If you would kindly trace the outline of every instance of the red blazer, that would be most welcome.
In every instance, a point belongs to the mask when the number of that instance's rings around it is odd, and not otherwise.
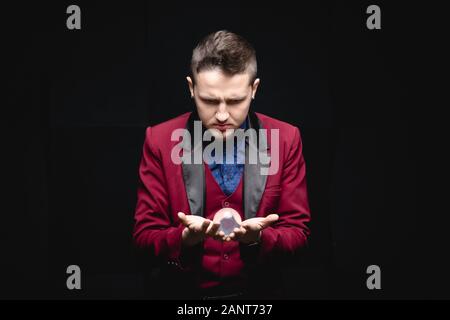
[[[182,254],[184,249],[181,245],[181,234],[184,226],[180,224],[177,215],[179,211],[189,214],[203,215],[204,197],[203,187],[204,179],[203,165],[174,164],[171,159],[172,148],[180,142],[171,140],[172,133],[175,129],[186,128],[192,132],[192,122],[197,112],[188,112],[166,122],[147,128],[142,157],[139,169],[139,182],[135,215],[134,239],[137,246],[145,250],[152,256],[163,262],[183,269]],[[244,206],[246,218],[266,216],[270,213],[278,213],[279,221],[262,231],[261,244],[257,250],[257,262],[262,263],[273,256],[273,254],[292,255],[307,244],[309,233],[308,223],[310,219],[305,173],[305,164],[302,152],[302,143],[299,128],[259,113],[250,112],[249,117],[252,128],[279,129],[279,169],[275,175],[261,175],[258,165],[244,165]],[[271,141],[269,132],[267,143],[269,154],[271,150]]]

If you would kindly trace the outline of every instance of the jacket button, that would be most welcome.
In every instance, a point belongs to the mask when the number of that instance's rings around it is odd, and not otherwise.
[[[228,254],[224,254],[223,257],[225,260],[228,260],[229,257]]]
[[[224,201],[226,202],[223,203],[224,207],[229,207],[229,202]]]

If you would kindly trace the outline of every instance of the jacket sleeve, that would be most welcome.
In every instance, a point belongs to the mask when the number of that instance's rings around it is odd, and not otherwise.
[[[243,248],[245,253],[249,258],[255,262],[262,261],[274,255],[283,257],[294,256],[301,249],[307,246],[310,231],[307,225],[310,220],[310,211],[308,201],[306,180],[305,163],[302,151],[302,144],[299,129],[295,127],[295,130],[292,141],[282,167],[281,194],[278,209],[279,220],[271,226],[263,230],[262,232],[260,245],[247,248]]]
[[[173,221],[170,216],[168,195],[164,171],[162,165],[160,152],[155,144],[156,137],[153,136],[151,127],[147,127],[146,134],[143,148],[143,152],[139,168],[139,181],[137,193],[137,203],[135,213],[135,224],[133,234],[134,241],[138,248],[148,251],[152,257],[159,259],[170,264],[175,264],[179,263],[181,247],[181,237],[184,226]]]

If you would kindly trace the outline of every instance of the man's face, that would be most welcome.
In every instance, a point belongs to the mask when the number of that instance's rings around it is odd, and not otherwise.
[[[202,71],[196,75],[194,86],[191,78],[187,77],[191,94],[195,100],[198,114],[205,128],[210,129],[214,128],[220,131],[218,138],[226,138],[231,135],[226,129],[238,129],[247,116],[252,98],[255,94],[260,80],[256,79],[252,85],[250,82],[250,75],[247,73],[238,74],[230,76],[223,73],[219,68],[215,69]]]

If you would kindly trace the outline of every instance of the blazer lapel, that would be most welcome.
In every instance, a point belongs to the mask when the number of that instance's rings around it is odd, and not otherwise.
[[[244,209],[245,219],[249,219],[255,217],[257,212],[262,195],[265,189],[267,179],[267,175],[261,175],[261,169],[262,165],[258,155],[256,164],[250,164],[249,159],[249,152],[251,148],[257,148],[262,147],[258,150],[261,152],[265,151],[269,152],[270,147],[268,145],[266,135],[259,135],[259,129],[264,127],[254,112],[249,112],[249,127],[255,129],[256,137],[252,140],[256,142],[256,146],[252,146],[246,141],[245,159],[246,158],[244,169]],[[259,144],[259,139],[263,140]]]
[[[205,198],[206,191],[205,184],[205,175],[203,163],[199,164],[194,164],[194,151],[198,148],[202,148],[202,143],[198,144],[194,144],[193,138],[194,128],[194,120],[199,120],[198,116],[196,112],[192,112],[187,122],[186,129],[191,133],[191,141],[186,136],[183,140],[183,156],[185,152],[190,153],[190,163],[186,163],[182,162],[182,167],[184,183],[189,203],[191,214],[200,216],[204,216]]]

